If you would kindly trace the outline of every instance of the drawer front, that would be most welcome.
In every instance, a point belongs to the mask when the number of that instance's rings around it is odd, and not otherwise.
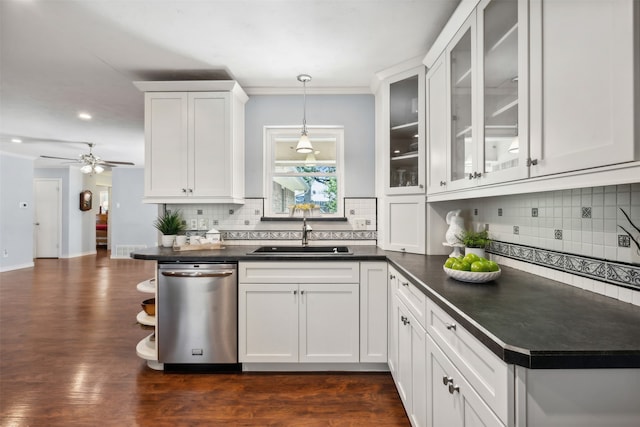
[[[405,277],[399,274],[397,280],[397,292],[401,299],[407,306],[421,326],[426,329],[426,303],[427,299],[425,294],[420,291],[417,286],[408,281]]]
[[[513,398],[513,366],[508,365],[501,360],[478,340],[462,327],[450,316],[429,299],[427,306],[427,332],[454,364],[476,391],[506,425],[510,425],[509,420],[513,418],[513,408],[509,403]]]
[[[283,261],[273,261],[271,262],[241,262],[238,266],[238,273],[239,283],[355,283],[359,283],[359,262],[335,262]]]

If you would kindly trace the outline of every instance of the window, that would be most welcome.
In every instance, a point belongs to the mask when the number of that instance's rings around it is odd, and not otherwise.
[[[297,153],[295,149],[300,135],[300,127],[275,127],[267,126],[265,130],[265,168],[265,216],[283,217],[293,215],[293,206],[315,207],[314,211],[322,216],[343,216],[343,191],[344,183],[342,170],[343,160],[343,140],[344,128],[335,126],[323,127],[307,126],[308,134],[314,149],[314,153],[306,154]]]

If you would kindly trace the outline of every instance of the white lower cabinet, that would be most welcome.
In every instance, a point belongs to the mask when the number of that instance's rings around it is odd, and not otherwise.
[[[389,266],[388,282],[389,304],[388,337],[388,364],[400,396],[412,426],[446,427],[467,426],[513,426],[513,404],[514,400],[513,379],[513,367],[500,360],[438,307],[415,285],[393,267]],[[504,422],[497,414],[505,417]]]
[[[397,328],[397,347],[398,359],[396,379],[397,388],[413,427],[426,426],[426,389],[427,381],[425,360],[426,356],[426,332],[416,319],[401,301],[396,297],[394,302]]]
[[[239,354],[240,362],[359,362],[359,357],[359,296],[357,283],[343,284],[270,284],[241,284],[239,290]]]
[[[355,262],[248,262],[239,264],[239,362],[244,363],[283,363],[290,362],[317,363],[360,362],[360,307],[359,285],[360,264]]]
[[[388,304],[387,293],[387,264],[384,260],[376,262],[360,262],[360,362],[366,362],[383,363],[387,362],[387,308]]]
[[[491,426],[500,427],[505,426],[484,402],[433,340],[427,336],[427,357],[426,361],[427,367],[427,424],[434,427],[468,427]]]

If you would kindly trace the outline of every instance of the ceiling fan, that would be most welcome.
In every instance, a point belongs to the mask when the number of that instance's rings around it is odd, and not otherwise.
[[[92,149],[96,144],[87,142],[86,144],[89,146],[89,154],[80,154],[77,159],[61,157],[41,155],[41,158],[68,160],[72,162],[82,164],[80,171],[86,174],[101,173],[105,170],[105,167],[115,167],[119,165],[135,165],[134,163],[130,162],[103,160],[100,157],[93,154]]]

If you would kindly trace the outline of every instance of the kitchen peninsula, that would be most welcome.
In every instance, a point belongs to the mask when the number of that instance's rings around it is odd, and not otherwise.
[[[640,391],[640,311],[639,307],[504,266],[501,277],[496,281],[481,285],[458,282],[446,276],[442,269],[445,256],[428,256],[384,251],[374,246],[352,245],[350,255],[251,255],[256,246],[227,246],[225,250],[177,252],[162,247],[133,252],[132,258],[164,263],[205,262],[237,262],[241,265],[259,262],[281,263],[282,268],[299,261],[313,261],[317,266],[325,262],[388,262],[388,311],[379,315],[388,317],[389,365],[410,418],[415,425],[423,425],[419,420],[439,418],[432,401],[457,394],[475,411],[481,405],[495,425],[519,425],[538,426],[566,416],[596,420],[581,425],[603,425],[613,421],[617,425],[636,425],[640,415],[636,404]],[[423,372],[408,376],[412,382],[409,400],[402,395],[401,378],[407,367],[393,358],[397,336],[409,322],[421,329],[424,339],[418,349],[424,355]],[[420,291],[413,302],[402,297],[405,288]],[[395,319],[394,307],[410,306],[409,314]],[[563,395],[563,401],[553,401],[550,391]],[[465,384],[474,394],[460,392],[460,384]],[[440,368],[447,370],[444,378],[437,376]],[[447,330],[455,335],[446,337]],[[481,410],[478,416],[485,421]]]

